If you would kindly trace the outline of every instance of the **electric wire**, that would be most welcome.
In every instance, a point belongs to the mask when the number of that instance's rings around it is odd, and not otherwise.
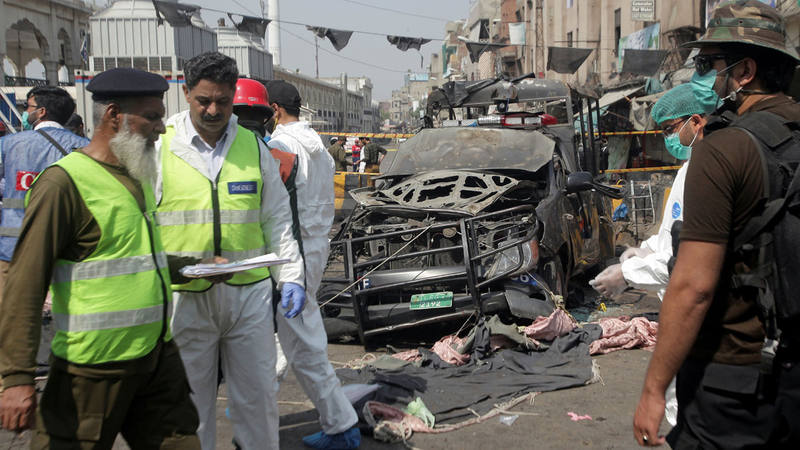
[[[389,72],[408,74],[408,70],[391,69],[355,59],[348,57],[336,52],[327,49],[319,46],[319,49],[334,56],[356,63],[368,66],[377,69]],[[316,46],[316,44],[290,31],[285,28],[281,30],[301,41],[313,46]]]
[[[439,21],[448,22],[453,21],[452,19],[448,19],[437,17],[428,16],[387,8],[360,2],[355,0],[342,0],[345,2],[351,3],[367,7],[378,10],[386,11],[396,13],[414,17],[427,19]]]

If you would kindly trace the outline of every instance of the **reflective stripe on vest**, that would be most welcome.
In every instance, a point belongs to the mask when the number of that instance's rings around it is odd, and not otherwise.
[[[101,235],[94,251],[82,261],[56,260],[51,285],[53,296],[52,311],[57,332],[52,341],[52,350],[54,355],[76,364],[96,364],[140,358],[151,352],[163,335],[164,340],[170,340],[168,316],[171,308],[171,295],[166,255],[163,249],[158,231],[154,224],[155,202],[151,186],[145,183],[143,187],[146,209],[144,213],[130,191],[106,169],[88,156],[76,151],[55,163],[66,171],[101,231]]]
[[[190,210],[188,211],[161,211],[157,212],[156,216],[158,224],[163,226],[186,225],[213,223],[213,210]],[[260,210],[220,210],[220,224],[235,224],[256,223],[260,221]]]
[[[52,283],[63,283],[73,281],[112,277],[114,276],[127,275],[150,270],[156,270],[152,255],[140,255],[130,257],[111,260],[103,260],[83,262],[67,265],[55,266],[52,279]],[[165,253],[162,252],[156,255],[159,267],[167,267],[167,258]]]
[[[141,309],[122,311],[94,313],[78,315],[53,314],[54,323],[57,330],[61,330],[67,332],[83,332],[104,330],[118,328],[160,323],[163,317],[163,305],[158,305]],[[172,312],[172,308],[168,308],[167,321],[171,320]]]
[[[2,208],[5,215],[9,214],[12,210],[21,210],[25,208],[24,198],[8,198],[2,200]],[[18,237],[20,233],[20,227],[0,227],[0,236],[14,237]]]
[[[20,233],[21,229],[21,228],[0,227],[0,236],[14,237],[18,237]]]
[[[3,209],[24,209],[25,207],[24,198],[5,198],[2,202]]]
[[[207,258],[217,255],[233,261],[249,258],[267,253],[261,222],[261,204],[263,183],[260,164],[260,152],[256,135],[240,126],[214,183],[176,155],[174,145],[186,145],[174,143],[175,127],[168,127],[161,141],[162,195],[156,216],[167,252],[174,255]],[[235,274],[227,283],[234,285],[250,284],[265,279],[269,276],[269,269],[261,268]],[[188,283],[172,286],[174,290],[189,291],[204,291],[212,286],[207,280],[197,279]],[[180,147],[181,151],[197,151]]]

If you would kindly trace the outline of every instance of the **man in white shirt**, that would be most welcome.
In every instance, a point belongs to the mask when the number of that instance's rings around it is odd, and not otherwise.
[[[229,281],[212,285],[199,280],[173,286],[175,307],[172,329],[184,363],[200,418],[198,433],[203,449],[215,449],[216,395],[220,362],[225,376],[236,445],[244,449],[278,449],[279,419],[276,396],[278,387],[275,371],[276,352],[273,325],[271,277],[276,280],[287,319],[300,314],[305,302],[303,261],[292,233],[292,219],[286,190],[279,175],[277,165],[260,138],[238,125],[232,110],[238,71],[234,60],[215,51],[196,56],[187,62],[184,69],[186,84],[183,90],[190,108],[169,118],[165,132],[157,144],[160,163],[156,186],[157,214],[165,249],[170,254],[199,257],[221,256],[230,260],[238,260],[271,252],[292,261],[283,265],[237,273]]]

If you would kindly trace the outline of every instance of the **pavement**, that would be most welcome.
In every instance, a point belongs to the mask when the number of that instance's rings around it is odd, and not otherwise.
[[[602,381],[582,387],[538,394],[532,401],[515,406],[509,413],[518,416],[511,426],[501,423],[499,416],[453,432],[438,434],[415,433],[406,444],[384,444],[363,433],[361,449],[399,449],[404,448],[437,449],[535,448],[550,449],[573,449],[577,448],[622,449],[637,448],[632,433],[632,416],[638,400],[644,376],[651,354],[644,350],[626,350],[596,357]],[[279,396],[281,449],[302,449],[301,437],[319,431],[317,413],[290,371],[281,386]],[[606,312],[596,309],[598,302],[587,290],[583,306],[570,310],[579,321],[592,321],[604,316],[611,317],[658,311],[660,304],[656,298],[633,291],[625,294],[615,302],[605,302]],[[378,355],[389,351],[388,344],[396,351],[430,345],[450,329],[445,325],[392,336],[383,341],[383,346],[370,353]],[[233,426],[225,415],[227,399],[223,384],[217,403],[217,449],[232,449]],[[329,357],[336,368],[366,355],[364,348],[356,342],[335,341],[329,345]],[[29,432],[17,435],[0,430],[0,449],[28,448]],[[571,421],[569,412],[590,416],[591,420]],[[114,448],[122,449],[128,448],[120,437]],[[664,421],[661,432],[666,433],[669,428]]]

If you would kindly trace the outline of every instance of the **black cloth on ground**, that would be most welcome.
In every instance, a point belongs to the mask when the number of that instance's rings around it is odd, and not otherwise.
[[[474,357],[467,364],[460,366],[449,365],[423,351],[425,359],[420,367],[410,365],[394,371],[379,370],[369,367],[361,369],[338,369],[337,374],[344,384],[363,383],[380,383],[382,388],[355,405],[356,411],[361,411],[366,400],[374,400],[401,407],[418,396],[435,416],[437,423],[454,423],[474,417],[470,409],[481,415],[490,411],[494,405],[531,392],[544,392],[584,385],[593,377],[592,360],[589,354],[589,344],[600,337],[602,331],[598,325],[588,324],[554,340],[546,351],[528,353],[520,351],[502,350],[481,360]],[[482,344],[478,343],[474,348],[481,348]],[[478,333],[487,339],[488,334]]]

